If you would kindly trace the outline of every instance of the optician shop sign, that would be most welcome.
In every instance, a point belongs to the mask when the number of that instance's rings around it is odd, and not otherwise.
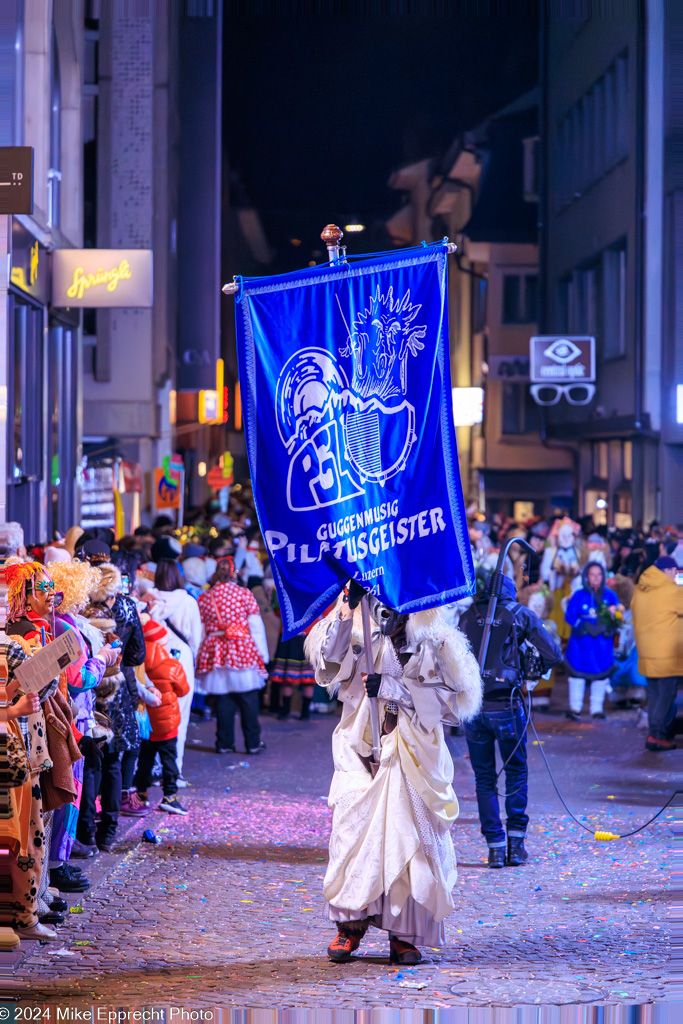
[[[574,337],[564,336],[537,336],[530,339],[530,380],[535,383],[552,383],[565,384],[575,382],[592,382],[596,380],[595,363],[595,338],[587,336]]]
[[[52,255],[52,305],[58,307],[110,308],[117,307],[151,307],[153,303],[152,250],[94,249],[56,249]]]
[[[581,406],[589,405],[596,395],[596,359],[595,338],[590,336],[569,337],[565,336],[537,336],[530,339],[530,392],[533,399],[540,406],[556,405],[564,397],[569,404]]]

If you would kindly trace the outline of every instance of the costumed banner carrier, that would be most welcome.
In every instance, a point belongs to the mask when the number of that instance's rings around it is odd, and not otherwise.
[[[446,296],[446,242],[352,263],[336,263],[277,277],[241,280],[236,305],[238,353],[246,439],[256,507],[279,595],[285,639],[303,631],[336,598],[350,576],[392,609],[408,614],[473,594],[474,580],[452,416]]]

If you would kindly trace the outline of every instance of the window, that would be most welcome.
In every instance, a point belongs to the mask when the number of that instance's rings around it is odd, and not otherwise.
[[[502,382],[502,435],[519,435],[537,432],[540,428],[540,417],[539,408],[533,400],[526,383]]]
[[[84,247],[88,248],[97,247],[97,204],[98,190],[97,129],[99,85],[99,30],[91,25],[86,30],[84,36],[84,81],[82,91],[83,143],[83,235]],[[89,332],[84,325],[84,333],[97,333],[95,327]],[[84,317],[90,312],[94,315],[95,311],[85,310]]]
[[[592,446],[592,469],[593,477],[602,480],[607,480],[608,476],[608,442],[594,442]]]
[[[631,441],[624,441],[622,447],[622,468],[623,476],[626,481],[631,481],[633,477],[633,446]]]
[[[61,84],[59,56],[56,33],[53,24],[52,33],[51,58],[50,107],[50,134],[49,147],[50,167],[48,171],[49,201],[48,221],[50,226],[59,225],[60,221],[61,143]]]
[[[595,105],[593,92],[589,92],[583,98],[580,105],[580,122],[582,127],[581,136],[582,145],[580,178],[581,182],[594,180],[594,164],[595,138],[594,123]]]
[[[503,297],[502,324],[520,324],[535,323],[537,319],[538,289],[538,278],[536,273],[528,274],[503,274]]]
[[[523,140],[524,154],[523,172],[524,190],[524,200],[527,202],[537,202],[539,198],[539,150],[540,140],[538,136],[527,138]]]
[[[615,515],[615,525],[620,528],[631,528],[632,524],[632,495],[625,492],[620,492],[615,495],[614,505]]]
[[[603,251],[587,265],[575,269],[571,275],[558,282],[556,306],[556,330],[576,335],[591,335],[596,337],[598,351],[604,360],[618,358],[625,354],[626,344],[626,250],[624,242]]]
[[[26,539],[44,536],[44,529],[41,525],[41,492],[43,475],[43,446],[48,435],[43,388],[43,310],[11,295],[10,300],[10,320],[12,327],[12,357],[9,368],[8,437],[9,444],[8,505],[9,518],[23,523]]]
[[[563,278],[558,281],[557,288],[557,294],[555,314],[555,323],[557,331],[561,333],[565,333],[569,332],[569,295],[571,284],[571,278]]]
[[[586,94],[573,105],[557,125],[557,184],[556,207],[561,209],[578,198],[596,181],[611,170],[628,152],[628,58],[625,52],[608,69]]]
[[[52,514],[51,527],[53,531],[65,531],[75,518],[75,487],[78,445],[76,416],[78,407],[78,375],[76,370],[78,345],[78,334],[76,330],[53,320],[50,326],[48,355],[49,363],[49,395],[51,428],[45,440],[49,445],[49,463],[51,470],[52,498]]]
[[[483,277],[472,277],[472,284],[473,293],[472,300],[472,328],[474,333],[480,333],[485,329],[486,323],[487,280]]]
[[[628,154],[628,70],[626,57],[622,56],[616,62],[612,69],[615,83],[615,152],[615,158],[618,160]]]
[[[602,264],[603,306],[602,341],[602,352],[605,359],[617,358],[625,354],[626,314],[626,248],[609,249],[603,253]]]
[[[568,310],[569,330],[577,334],[596,334],[598,327],[599,305],[599,266],[597,264],[574,272],[568,284]]]

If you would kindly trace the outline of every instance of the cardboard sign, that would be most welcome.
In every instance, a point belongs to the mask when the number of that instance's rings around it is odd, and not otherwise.
[[[212,468],[208,473],[206,477],[207,483],[210,487],[216,490],[220,490],[233,484],[234,480],[234,458],[230,452],[224,452],[221,460],[221,464]]]
[[[166,473],[163,467],[156,467],[154,471],[155,488],[154,495],[155,508],[158,510],[180,509],[181,505],[181,492],[180,481],[172,481],[167,478]]]
[[[123,479],[123,493],[142,493],[142,472],[140,463],[133,463],[122,461],[121,468]]]
[[[223,471],[219,465],[211,469],[206,476],[207,484],[213,489],[218,490],[231,485],[233,482],[233,477],[232,473],[227,477],[225,477]]]

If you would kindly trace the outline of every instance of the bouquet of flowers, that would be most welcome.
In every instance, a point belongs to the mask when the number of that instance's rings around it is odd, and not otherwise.
[[[603,631],[606,635],[610,635],[614,634],[623,622],[623,611],[620,605],[610,605],[605,602],[598,604],[597,613],[597,619],[604,627]]]

